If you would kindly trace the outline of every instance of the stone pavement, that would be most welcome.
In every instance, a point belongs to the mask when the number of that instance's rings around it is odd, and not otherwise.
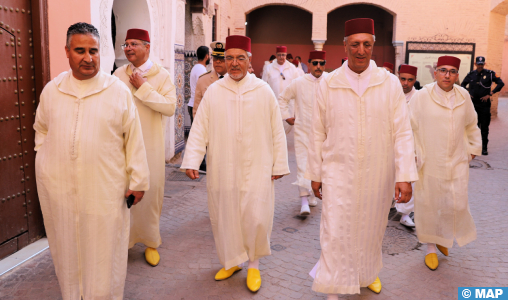
[[[324,295],[311,292],[312,279],[308,274],[320,255],[319,234],[320,210],[321,204],[312,209],[311,216],[303,220],[295,216],[299,213],[298,189],[291,184],[296,179],[296,166],[292,142],[290,137],[290,165],[292,174],[276,182],[275,216],[272,237],[272,256],[261,259],[262,289],[254,295],[245,287],[246,269],[227,280],[219,282],[213,280],[215,272],[221,268],[216,255],[212,233],[208,217],[206,195],[206,176],[199,182],[168,180],[179,175],[176,168],[167,167],[166,195],[161,220],[162,245],[159,250],[162,258],[160,265],[154,268],[145,263],[143,246],[137,245],[129,251],[128,275],[125,290],[125,299],[173,299],[177,300],[228,299],[326,299]],[[424,248],[418,242],[413,231],[408,230],[397,222],[398,216],[391,214],[385,238],[383,249],[383,259],[384,267],[379,275],[383,285],[382,293],[377,295],[363,287],[360,295],[342,296],[343,299],[456,299],[458,286],[508,286],[508,192],[508,99],[501,99],[499,106],[499,117],[491,122],[491,141],[488,156],[475,159],[470,170],[469,201],[478,232],[478,240],[461,248],[453,247],[448,258],[439,254],[440,265],[437,271],[431,271],[423,264]],[[0,277],[0,300],[27,299],[61,299],[52,261],[48,250],[44,253]]]

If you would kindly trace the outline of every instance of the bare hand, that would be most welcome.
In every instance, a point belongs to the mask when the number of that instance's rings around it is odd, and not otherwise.
[[[412,196],[412,187],[410,183],[406,182],[396,182],[395,189],[395,201],[398,203],[405,203],[409,202]]]
[[[290,118],[286,119],[286,122],[291,125],[293,126],[295,121],[295,118],[293,117],[294,118]]]
[[[199,174],[198,170],[187,169],[186,171],[186,175],[191,179],[194,180],[199,178]]]
[[[311,181],[311,187],[313,191],[316,198],[318,198],[322,200],[322,196],[321,191],[322,183],[320,182]]]
[[[486,96],[480,98],[482,102],[486,102],[489,101],[491,96],[490,95],[486,95]]]
[[[129,189],[126,193],[125,196],[127,199],[131,194],[135,196],[135,201],[134,199],[133,205],[135,205],[139,202],[140,202],[143,197],[145,192],[143,191],[133,191]]]
[[[477,156],[472,154],[471,157],[472,155],[472,159],[473,159]]]
[[[275,175],[271,177],[271,180],[276,180],[281,178],[285,175]]]
[[[141,76],[140,73],[133,73],[129,78],[129,82],[137,89],[139,89],[143,83],[147,82],[147,79]]]

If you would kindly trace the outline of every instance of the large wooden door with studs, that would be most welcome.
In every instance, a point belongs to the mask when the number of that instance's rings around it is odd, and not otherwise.
[[[34,44],[32,26],[31,6],[29,0],[0,0],[0,151],[0,259],[15,252],[44,235],[43,221],[36,190],[34,141],[35,133],[33,129],[36,109],[36,99],[35,82],[36,71],[34,65]]]

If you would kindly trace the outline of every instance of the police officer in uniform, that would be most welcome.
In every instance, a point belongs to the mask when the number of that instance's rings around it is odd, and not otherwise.
[[[491,96],[499,91],[503,88],[504,84],[500,77],[493,71],[484,68],[485,62],[485,58],[481,56],[477,56],[475,64],[476,70],[469,72],[460,85],[467,89],[470,94],[476,111],[478,115],[478,126],[481,130],[482,142],[482,155],[489,155],[487,150],[489,127],[491,118],[491,114],[490,110],[491,106]],[[491,91],[491,87],[493,82],[497,85],[495,89]]]

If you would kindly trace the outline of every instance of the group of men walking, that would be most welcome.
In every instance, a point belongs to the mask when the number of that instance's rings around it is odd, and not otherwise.
[[[461,246],[474,240],[477,234],[467,200],[468,162],[483,151],[475,108],[467,90],[454,84],[458,77],[460,59],[450,56],[439,57],[435,74],[436,82],[425,85],[419,92],[414,89],[417,67],[402,65],[397,77],[371,60],[375,42],[374,21],[370,19],[353,19],[345,23],[344,46],[348,57],[339,69],[326,73],[326,51],[310,51],[308,63],[309,74],[304,74],[286,60],[287,46],[276,47],[276,59],[264,68],[262,80],[248,72],[252,56],[250,37],[229,35],[224,42],[211,43],[213,70],[190,73],[196,86],[192,95],[192,125],[181,168],[193,180],[205,171],[207,175],[208,209],[218,257],[223,268],[216,273],[215,280],[225,280],[247,266],[246,287],[254,293],[261,288],[260,258],[270,255],[270,238],[273,224],[275,192],[274,181],[289,174],[286,135],[294,128],[298,194],[301,205],[300,214],[305,216],[322,198],[322,212],[320,230],[321,254],[310,274],[314,279],[312,290],[329,295],[327,299],[338,299],[338,294],[360,294],[360,287],[367,287],[376,293],[381,292],[382,242],[392,201],[407,220],[414,209],[418,239],[428,247],[423,263],[432,271],[438,268],[437,248],[446,256],[454,240]],[[157,249],[161,243],[159,225],[164,189],[164,117],[174,114],[176,101],[175,90],[167,71],[149,59],[150,43],[148,32],[140,29],[129,29],[123,49],[130,64],[117,69],[113,77],[100,71],[99,33],[91,24],[77,23],[68,28],[66,49],[71,70],[60,75],[46,86],[42,94],[35,121],[37,158],[36,163],[38,189],[51,252],[64,299],[122,299],[127,267],[127,250],[136,243],[144,243],[146,262],[156,267],[161,259]],[[206,65],[210,54],[198,50],[198,64]],[[132,195],[134,206],[129,210],[124,198]]]

